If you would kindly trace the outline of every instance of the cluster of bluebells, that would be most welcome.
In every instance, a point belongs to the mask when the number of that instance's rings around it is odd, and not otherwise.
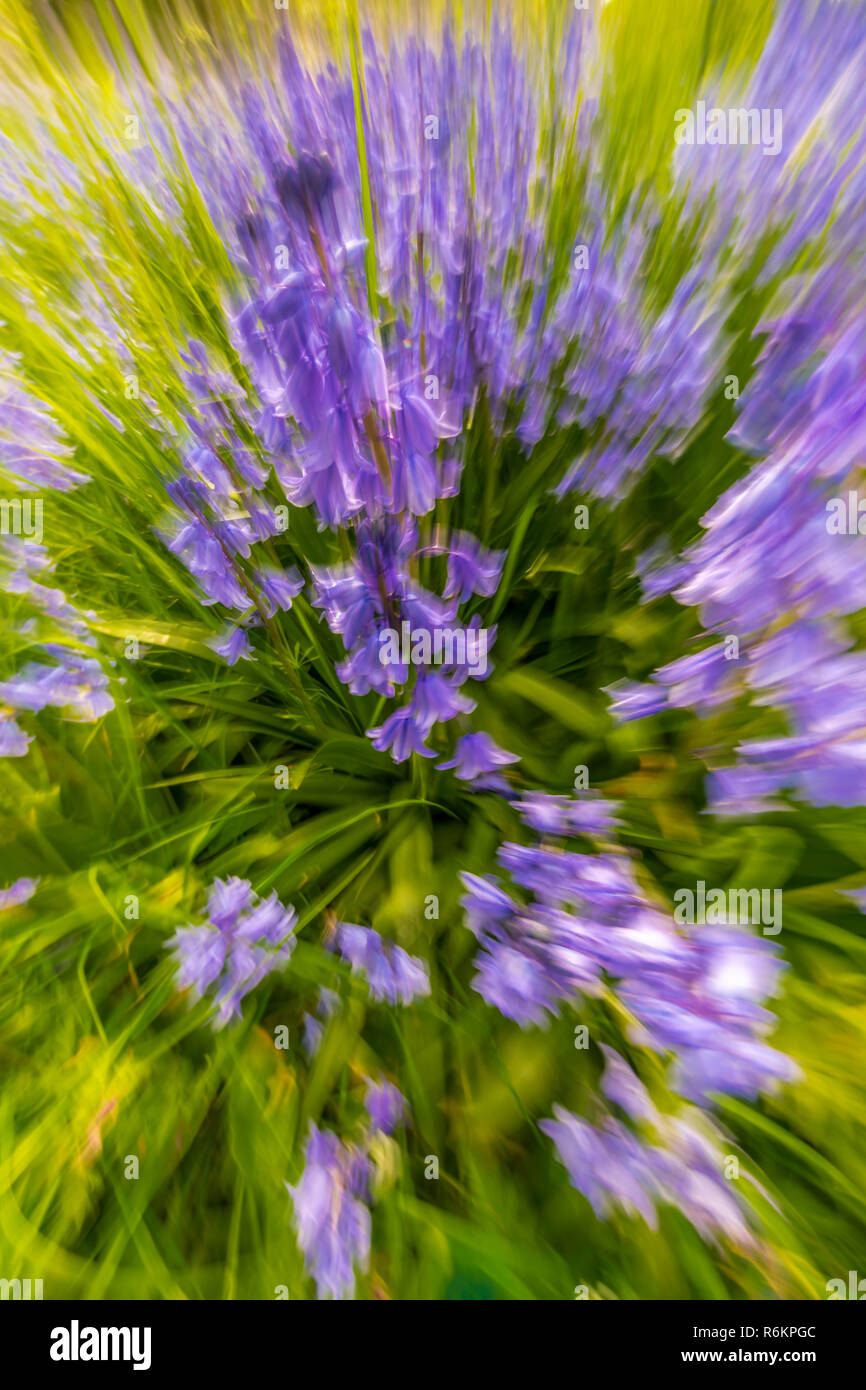
[[[365,1105],[367,1119],[360,1147],[312,1125],[306,1146],[304,1171],[297,1185],[286,1185],[292,1200],[297,1238],[320,1297],[349,1298],[354,1291],[357,1270],[366,1271],[369,1259],[373,1165],[368,1152],[378,1136],[389,1136],[406,1121],[407,1106],[396,1085],[381,1077],[367,1086]],[[283,907],[274,891],[266,900],[256,896],[247,880],[234,877],[215,881],[209,895],[205,923],[179,928],[166,944],[177,964],[177,986],[190,989],[194,998],[210,1000],[214,1029],[242,1017],[242,1000],[270,973],[284,969],[294,948],[295,909]],[[373,929],[338,922],[330,935],[335,949],[366,982],[371,999],[393,1005],[407,1005],[430,992],[429,972],[424,962],[382,939]],[[339,1009],[339,995],[322,987],[314,1014],[306,1014],[303,1047],[309,1061],[317,1052],[326,1023]],[[8,890],[10,906],[27,898],[25,881]]]
[[[593,124],[598,116],[596,31],[589,14],[567,23],[550,78],[563,93],[583,89],[584,99],[562,128],[562,149],[552,170],[541,138],[539,53],[517,51],[509,25],[492,21],[485,46],[446,27],[437,46],[414,36],[383,51],[369,34],[363,39],[364,95],[359,133],[352,80],[342,68],[310,72],[286,35],[281,38],[278,81],[237,91],[241,127],[228,137],[218,188],[211,177],[212,135],[188,123],[182,136],[191,167],[200,170],[211,212],[246,269],[260,280],[259,306],[245,308],[237,324],[277,415],[294,422],[290,489],[332,523],[383,509],[425,513],[455,482],[451,463],[434,463],[435,437],[449,437],[483,397],[497,431],[512,427],[528,451],[553,427],[577,421],[588,431],[608,420],[581,472],[584,485],[609,493],[661,448],[674,455],[701,417],[719,329],[699,265],[669,303],[655,305],[641,291],[642,272],[658,231],[656,216],[635,206],[614,229]],[[535,193],[566,166],[572,149],[580,151],[581,209],[574,242],[587,254],[562,275],[552,264],[547,209]],[[324,441],[340,445],[340,458],[321,456]],[[360,173],[359,138],[366,154],[366,190]],[[286,167],[286,134],[299,159]],[[381,471],[380,430],[391,477]],[[367,190],[373,221],[363,215]]]
[[[339,1009],[339,995],[334,991],[322,986],[319,992],[314,1013],[305,1013],[304,1020],[303,1048],[309,1062],[318,1051],[328,1021]]]
[[[97,615],[83,612],[69,602],[61,590],[43,582],[51,578],[52,565],[46,548],[16,536],[0,537],[0,583],[6,593],[25,600],[31,613],[17,629],[28,650],[34,650],[39,660],[29,660],[8,678],[0,682],[0,756],[24,756],[33,737],[17,722],[24,713],[37,713],[49,707],[59,710],[64,718],[86,722],[97,720],[114,708],[108,677],[98,656],[91,654],[98,646],[88,622]]]
[[[646,302],[644,267],[658,231],[645,209],[628,213],[612,231],[605,216],[605,194],[592,188],[586,209],[587,231],[580,236],[588,259],[587,269],[574,271],[545,330],[544,361],[563,361],[562,392],[546,425],[580,424],[586,442],[555,488],[559,497],[574,492],[614,500],[625,493],[653,457],[661,454],[676,460],[703,419],[722,350],[722,315],[712,301],[707,264],[695,263],[678,284],[669,303],[655,310]]]
[[[630,857],[612,846],[618,823],[618,805],[592,793],[576,798],[531,790],[511,800],[535,838],[532,844],[503,843],[497,857],[508,878],[463,873],[465,917],[480,944],[474,987],[490,1005],[523,1027],[542,1026],[567,1003],[578,1008],[582,999],[603,1000],[611,987],[631,1018],[630,1041],[669,1062],[667,1085],[686,1102],[675,1114],[660,1114],[633,1071],[613,1048],[603,1048],[607,1062],[602,1093],[626,1113],[627,1123],[608,1110],[590,1120],[554,1106],[554,1120],[541,1121],[541,1129],[552,1139],[575,1187],[585,1195],[600,1220],[618,1208],[656,1227],[658,1206],[675,1205],[707,1241],[723,1237],[742,1250],[755,1247],[747,1203],[724,1178],[721,1137],[705,1109],[720,1093],[753,1098],[797,1077],[796,1065],[765,1041],[774,1021],[765,1003],[776,991],[783,966],[775,943],[735,927],[680,929],[639,886]]]
[[[213,1027],[219,1028],[242,1015],[242,1000],[268,975],[285,967],[294,948],[295,909],[283,907],[275,891],[262,900],[255,894],[249,882],[236,876],[224,880],[216,879],[209,893],[205,923],[178,928],[166,944],[178,966],[177,983],[180,988],[189,988],[194,999],[207,998],[212,1006]]]
[[[22,386],[19,376],[19,361],[13,354],[3,353],[0,357],[0,470],[14,478],[18,486],[29,493],[40,489],[67,491],[89,481],[88,476],[71,465],[70,460],[75,448],[64,438],[63,432],[45,403],[38,400]]]
[[[353,973],[365,978],[372,999],[394,1005],[399,1004],[408,1005],[416,998],[430,995],[429,971],[425,963],[409,954],[396,944],[387,942],[373,929],[353,924],[338,923],[335,928],[335,944],[342,957],[351,965]]]
[[[399,335],[387,349],[380,328],[363,304],[357,246],[345,232],[345,193],[328,157],[304,154],[271,166],[272,196],[240,226],[244,266],[257,292],[235,319],[235,333],[263,407],[251,418],[245,413],[242,426],[259,442],[256,454],[238,436],[239,390],[224,375],[211,372],[200,344],[191,345],[198,410],[187,421],[195,444],[182,455],[183,472],[168,488],[184,519],[168,542],[198,580],[205,601],[241,615],[215,648],[231,662],[250,653],[246,628],[289,608],[304,584],[297,571],[283,572],[272,554],[269,565],[248,564],[252,546],[276,536],[280,525],[263,490],[272,471],[289,504],[313,507],[320,527],[349,532],[354,558],[342,564],[312,568],[313,601],[347,651],[337,673],[356,696],[373,690],[390,698],[415,675],[406,666],[383,661],[382,630],[407,622],[428,632],[454,629],[460,606],[474,595],[491,596],[498,582],[503,556],[484,549],[470,533],[420,538],[416,519],[458,490],[459,463],[441,456],[440,442],[456,431],[419,380],[419,370]],[[470,676],[484,676],[455,661],[412,681],[410,701],[371,734],[377,748],[390,748],[397,762],[418,751],[435,724],[472,711],[474,703],[459,689]],[[448,577],[442,596],[427,591],[417,577],[422,556],[447,555]]]
[[[345,405],[331,425],[367,463],[348,472],[334,461],[323,479],[297,480],[302,492],[315,491],[319,510],[337,520],[368,506],[426,508],[438,484],[431,454],[431,434],[441,433],[447,400],[455,424],[483,391],[498,422],[504,421],[506,405],[525,390],[538,326],[546,308],[544,211],[531,207],[533,186],[540,173],[536,77],[529,56],[516,50],[509,27],[493,22],[487,48],[468,35],[461,43],[447,25],[435,47],[414,36],[383,51],[369,33],[363,44],[364,98],[359,132],[352,81],[344,66],[311,71],[286,34],[280,36],[277,76],[232,92],[241,122],[223,134],[225,157],[214,180],[213,131],[188,120],[180,134],[190,167],[196,170],[214,220],[250,274],[258,276],[274,325],[260,324],[258,360],[283,415],[291,409],[316,460],[319,431],[328,421],[328,403]],[[572,24],[558,59],[563,90],[577,90],[588,25]],[[375,446],[363,421],[370,408],[388,428],[392,480],[375,479]],[[288,383],[279,363],[280,349],[302,348],[297,370]],[[372,224],[364,215],[358,140],[363,141]],[[316,358],[326,340],[333,342],[327,376]],[[533,305],[527,313],[523,287],[539,279]],[[278,297],[275,265],[288,271]],[[347,428],[351,413],[360,414],[362,430]],[[286,137],[298,160],[286,167]],[[581,111],[581,132],[586,133],[589,103]],[[297,318],[287,332],[286,309]],[[153,133],[168,148],[168,134]]]
[[[23,757],[33,739],[20,719],[50,707],[58,710],[65,719],[95,722],[115,706],[91,624],[97,616],[90,610],[80,610],[52,581],[54,568],[47,548],[25,533],[32,525],[34,504],[42,510],[42,499],[18,500],[23,515],[32,521],[19,535],[14,532],[0,536],[0,588],[24,615],[16,630],[21,646],[31,658],[0,683],[0,757]],[[0,403],[0,475],[7,474],[26,495],[40,490],[65,492],[90,481],[67,461],[73,452],[47,408],[19,386],[8,354],[3,363]]]
[[[306,1145],[304,1170],[297,1185],[285,1184],[292,1200],[297,1239],[320,1298],[349,1298],[354,1293],[357,1271],[366,1271],[369,1262],[374,1165],[369,1154],[378,1136],[389,1136],[407,1120],[407,1105],[399,1089],[383,1076],[367,1085],[365,1100],[366,1119],[360,1144],[347,1142],[313,1124]],[[190,989],[194,998],[210,1000],[215,1030],[242,1016],[242,1000],[270,973],[284,969],[294,948],[295,909],[282,906],[275,892],[261,900],[245,879],[232,877],[214,882],[209,895],[205,923],[179,928],[166,944],[177,964],[177,986]],[[429,972],[424,962],[382,939],[373,929],[338,922],[330,935],[335,949],[366,982],[372,1000],[405,1005],[430,993]],[[303,1048],[310,1062],[318,1050],[326,1023],[339,1009],[339,995],[322,987],[314,1014],[306,1014]],[[7,907],[26,900],[33,889],[23,880],[7,891]]]
[[[14,882],[7,888],[0,891],[0,912],[27,903],[34,895],[39,883],[39,879],[23,877]]]
[[[292,1203],[296,1233],[308,1273],[314,1278],[318,1298],[349,1298],[354,1294],[357,1272],[368,1271],[371,1235],[370,1205],[373,1195],[373,1164],[368,1152],[377,1135],[390,1135],[406,1120],[406,1102],[396,1086],[382,1078],[368,1086],[365,1103],[368,1120],[360,1143],[347,1143],[333,1133],[311,1125],[305,1149],[303,1173],[297,1185],[286,1184]]]
[[[866,98],[860,78],[866,56],[866,16],[856,0],[840,0],[829,8],[806,0],[780,0],[772,26],[753,72],[737,90],[721,79],[701,93],[707,105],[781,112],[781,149],[769,158],[758,145],[675,145],[674,152],[675,195],[683,198],[687,216],[701,229],[702,242],[711,255],[724,255],[734,273],[745,270],[760,284],[768,284],[807,251],[819,248],[831,223],[835,260],[843,261],[862,241],[866,183],[862,146]],[[805,50],[811,57],[807,66],[800,61]]]
[[[581,223],[574,234],[589,259],[560,274],[551,263],[545,205],[533,192],[551,174],[540,154],[537,55],[517,53],[508,25],[492,24],[486,48],[445,28],[436,47],[414,37],[386,51],[364,35],[364,99],[358,114],[351,76],[338,66],[312,73],[284,33],[279,37],[278,74],[234,91],[238,119],[216,134],[186,113],[176,132],[208,206],[251,293],[232,316],[233,339],[260,403],[248,416],[260,450],[253,467],[270,469],[287,503],[312,508],[320,528],[341,533],[349,559],[312,569],[312,601],[346,648],[337,673],[352,692],[401,700],[368,735],[395,759],[438,756],[428,741],[438,725],[470,715],[475,705],[464,684],[487,674],[453,665],[416,672],[382,654],[383,629],[463,630],[462,604],[495,593],[504,556],[437,522],[459,489],[467,425],[482,401],[497,431],[512,429],[527,452],[549,432],[578,422],[591,442],[558,485],[611,496],[660,450],[675,457],[700,421],[718,353],[720,319],[707,298],[705,267],[698,264],[668,302],[655,304],[640,289],[659,227],[647,208],[629,209],[618,229],[608,226],[604,181],[589,138],[598,103],[592,93],[595,29],[583,14],[568,25],[554,75],[562,90],[587,89],[574,136],[583,153]],[[250,603],[278,578],[248,571],[239,588],[239,555],[269,526],[267,505],[245,525],[204,514],[203,498],[220,508],[227,484],[223,463],[213,476],[212,444],[185,457],[185,476],[171,489],[187,521],[172,543],[201,583],[207,598],[243,615],[216,647],[231,662],[250,653],[245,628],[261,619]],[[447,556],[448,578],[441,595],[424,588],[418,575],[431,555]],[[171,137],[155,117],[150,138],[168,154]],[[213,138],[224,142],[224,158],[214,162]],[[238,458],[224,433],[224,451]]]
[[[627,205],[615,226],[594,149],[592,82],[563,148],[581,150],[579,251],[566,269],[553,264],[547,181],[555,174],[539,129],[538,75],[495,23],[487,47],[445,31],[436,50],[415,37],[386,52],[365,35],[363,98],[336,65],[312,74],[284,32],[279,40],[278,76],[222,92],[237,114],[217,123],[178,111],[176,133],[153,126],[154,149],[126,154],[165,211],[177,208],[161,169],[176,136],[245,288],[233,307],[231,338],[254,390],[214,367],[198,341],[188,343],[180,475],[167,485],[176,516],[164,539],[227,622],[213,647],[231,665],[254,654],[249,635],[290,609],[309,581],[311,603],[345,648],[336,672],[351,694],[399,701],[368,736],[395,760],[438,756],[430,735],[452,720],[461,731],[438,765],[474,790],[499,792],[515,804],[530,842],[500,846],[500,876],[464,874],[466,919],[479,941],[475,987],[489,1005],[525,1028],[613,989],[633,1021],[629,1040],[668,1061],[668,1085],[686,1104],[663,1116],[624,1059],[608,1049],[601,1104],[593,1121],[558,1109],[542,1126],[599,1217],[618,1207],[654,1223],[658,1206],[674,1202],[705,1237],[752,1243],[743,1203],[720,1174],[719,1134],[702,1108],[720,1093],[752,1098],[795,1076],[793,1065],[766,1042],[781,966],[776,944],[735,928],[680,929],[638,883],[633,859],[615,844],[619,807],[601,798],[515,792],[503,770],[519,759],[467,723],[475,707],[467,682],[487,675],[455,660],[421,671],[382,651],[383,630],[471,630],[499,585],[505,555],[446,522],[464,474],[469,423],[482,410],[499,441],[511,430],[527,456],[550,432],[575,428],[581,443],[554,490],[618,499],[657,455],[677,459],[703,420],[728,350],[731,268],[751,273],[755,247],[769,250],[756,284],[779,286],[757,329],[765,340],[728,439],[753,464],[704,516],[704,536],[681,557],[646,555],[639,566],[647,600],[669,594],[697,609],[710,642],[611,694],[620,719],[685,708],[703,715],[744,696],[787,715],[790,732],[742,742],[730,767],[720,754],[707,791],[713,811],[760,811],[787,790],[819,805],[866,802],[866,766],[859,699],[866,667],[841,619],[866,605],[866,556],[859,539],[827,530],[825,503],[862,465],[863,294],[847,275],[863,234],[862,61],[866,24],[846,2],[818,20],[807,0],[785,0],[743,105],[785,108],[786,154],[770,161],[758,150],[676,149],[674,179],[695,254],[670,295],[646,290],[661,220],[648,199]],[[320,1296],[349,1297],[369,1262],[374,1138],[402,1123],[406,1103],[391,1082],[371,1083],[363,1139],[352,1143],[313,1125],[299,1182],[289,1188],[300,1246]],[[0,686],[0,754],[22,756],[30,742],[18,714],[52,705],[72,717],[96,719],[112,705],[87,618],[45,582],[50,564],[40,545],[3,539],[4,585],[66,634]],[[244,997],[291,957],[295,912],[233,877],[212,886],[205,923],[178,928],[170,942],[180,985],[212,1003],[215,1027],[240,1017]],[[49,414],[16,387],[0,399],[0,466],[28,490],[85,484]],[[427,965],[363,925],[337,924],[331,943],[380,1003],[406,1006],[431,992]],[[309,509],[341,562],[286,570],[277,558],[281,505]],[[571,93],[586,85],[593,28],[579,15],[555,59],[554,88]],[[304,1048],[312,1058],[339,996],[324,988],[305,1024]],[[783,99],[803,50],[813,56],[796,108]],[[839,254],[835,267],[821,269],[819,236],[830,220]],[[2,907],[26,901],[32,888],[25,879],[3,892]],[[782,274],[796,260],[806,281]]]
[[[460,466],[439,447],[460,428],[449,421],[437,376],[416,355],[424,324],[382,325],[372,311],[362,273],[365,244],[356,234],[357,206],[329,155],[303,153],[290,162],[270,151],[272,198],[242,229],[247,264],[259,291],[237,318],[236,329],[253,380],[265,405],[258,426],[274,458],[274,469],[287,499],[295,506],[313,506],[320,528],[348,530],[354,557],[340,564],[312,568],[313,601],[348,653],[336,672],[355,696],[374,691],[390,699],[411,680],[408,665],[385,659],[381,635],[406,623],[429,632],[454,628],[460,605],[476,594],[489,596],[496,587],[503,557],[484,550],[470,534],[422,541],[417,520],[458,490]],[[410,698],[369,734],[378,750],[389,749],[397,762],[414,752],[435,756],[425,741],[436,724],[470,712],[475,703],[460,690],[470,673],[455,662],[435,672],[426,669],[412,682]],[[418,578],[423,555],[448,555],[448,578],[442,596],[427,591]],[[275,269],[274,247],[281,248],[285,268]]]
[[[390,698],[414,677],[408,702],[392,712],[382,725],[367,731],[377,750],[389,750],[394,761],[402,762],[414,752],[428,758],[437,756],[426,741],[435,725],[472,712],[476,703],[462,690],[468,679],[484,679],[491,669],[460,660],[455,646],[451,660],[418,671],[391,655],[381,637],[408,622],[412,631],[462,633],[465,649],[474,639],[481,619],[473,619],[466,628],[456,624],[459,603],[474,594],[491,594],[497,582],[503,555],[486,551],[467,533],[455,533],[448,549],[448,578],[442,597],[425,590],[414,573],[420,555],[446,549],[442,541],[419,547],[417,525],[413,516],[358,522],[355,532],[357,550],[354,560],[335,566],[313,568],[314,605],[322,610],[331,630],[341,636],[348,655],[336,668],[340,678],[356,696],[372,691]],[[488,647],[496,637],[494,629],[485,632]]]
[[[232,377],[213,368],[202,345],[192,340],[184,357],[188,367],[185,379],[192,403],[184,418],[189,440],[181,452],[182,473],[166,487],[181,517],[164,536],[169,548],[177,554],[200,586],[203,605],[224,608],[229,619],[222,633],[211,644],[229,665],[252,657],[249,629],[262,626],[280,610],[287,611],[303,587],[303,579],[295,569],[285,570],[266,546],[284,527],[282,519],[264,491],[271,471],[267,453],[244,442],[255,438],[244,394]]]
[[[357,1269],[365,1273],[369,1265],[371,1218],[368,1204],[371,1179],[371,1164],[366,1154],[355,1146],[343,1142],[337,1135],[313,1125],[305,1147],[305,1167],[299,1182],[294,1186],[286,1184],[292,1203],[298,1244],[304,1254],[307,1270],[315,1280],[318,1298],[348,1298],[354,1292]]]
[[[342,534],[344,559],[311,568],[312,602],[346,650],[336,672],[353,694],[405,699],[368,735],[395,759],[438,756],[428,741],[436,726],[460,717],[461,734],[440,766],[474,789],[517,797],[502,770],[518,758],[464,723],[475,703],[463,687],[476,673],[453,665],[417,673],[381,649],[382,630],[454,628],[464,603],[496,592],[504,556],[439,523],[461,483],[463,428],[482,396],[496,430],[512,428],[527,453],[550,431],[578,424],[586,442],[555,488],[609,498],[620,495],[657,454],[676,459],[701,423],[726,350],[721,241],[709,226],[690,269],[668,297],[645,294],[645,273],[659,227],[647,205],[627,209],[618,227],[608,226],[603,185],[589,156],[576,238],[585,253],[563,277],[551,272],[544,221],[529,192],[538,173],[533,77],[495,26],[487,53],[468,40],[459,52],[447,30],[436,54],[416,39],[387,56],[365,41],[365,92],[360,132],[351,81],[335,68],[312,77],[287,40],[280,51],[280,90],[239,92],[243,158],[223,161],[212,211],[253,291],[233,319],[234,340],[262,406],[251,423],[287,503],[312,508],[320,529]],[[480,941],[476,987],[490,1004],[525,1027],[543,1025],[550,1013],[614,987],[633,1018],[633,1041],[671,1060],[669,1083],[686,1101],[705,1105],[719,1092],[752,1097],[794,1076],[794,1067],[765,1041],[781,964],[775,944],[738,930],[679,930],[637,883],[631,858],[613,847],[618,807],[597,797],[569,798],[527,791],[514,803],[535,842],[500,847],[502,878],[465,875],[467,920]],[[650,1219],[656,1201],[677,1201],[700,1231],[750,1240],[740,1206],[720,1177],[714,1138],[688,1105],[674,1118],[653,1114],[653,1144],[610,1114],[598,1125],[562,1114],[547,1129],[600,1215],[607,1210],[605,1191]],[[345,1294],[370,1250],[366,1156],[332,1135],[313,1131],[295,1200],[300,1242],[321,1293]],[[759,594],[750,562],[741,587],[730,584],[728,547],[761,544],[751,495],[738,530],[721,507],[719,547],[675,565],[645,567],[648,598],[680,586],[682,602],[717,604],[707,628],[752,639],[762,623],[743,624],[737,604],[823,604],[825,614],[845,611],[835,591]],[[615,710],[628,718],[670,706],[705,710],[736,697],[741,686],[720,642],[664,667],[650,685],[615,691]],[[367,928],[341,923],[333,943],[382,1002],[405,1004],[430,990],[426,967]],[[768,700],[777,699],[785,661],[771,635],[750,670]],[[211,551],[227,586],[221,595],[199,560],[207,601],[249,612],[220,556],[235,545],[231,533]],[[574,25],[559,60],[560,79],[581,73],[581,29]],[[311,1056],[337,998],[323,989],[304,1044]],[[448,576],[441,594],[426,589],[419,577],[430,556],[445,556]],[[204,167],[204,142],[191,123],[184,133],[191,168]],[[357,150],[362,138],[373,218],[366,217]],[[584,135],[594,115],[590,100],[578,118]],[[797,378],[800,360],[787,355],[785,369]],[[222,486],[210,467],[210,502]],[[718,595],[702,593],[718,573]]]
[[[604,1046],[605,1066],[597,1109],[604,1112],[595,1124],[556,1105],[553,1120],[542,1121],[540,1127],[553,1141],[574,1186],[586,1197],[598,1219],[608,1219],[615,1210],[641,1217],[655,1230],[660,1206],[669,1205],[679,1210],[707,1242],[723,1238],[741,1250],[755,1250],[756,1238],[749,1222],[752,1212],[737,1183],[728,1182],[723,1169],[727,1156],[722,1146],[723,1136],[709,1116],[693,1106],[684,1106],[674,1115],[660,1113],[634,1071],[614,1050]],[[626,1119],[618,1118],[611,1106],[620,1110]]]
[[[866,97],[859,75],[866,50],[866,25],[861,7],[843,3],[819,10],[804,0],[786,0],[740,106],[784,110],[784,149],[774,158],[763,158],[759,148],[679,147],[675,172],[688,212],[700,222],[703,252],[776,289],[754,332],[762,340],[754,372],[743,388],[729,440],[750,465],[744,477],[726,490],[702,519],[703,537],[682,556],[644,555],[639,567],[647,599],[670,593],[682,604],[695,606],[707,632],[737,639],[740,651],[734,661],[720,640],[654,673],[649,682],[623,682],[611,690],[614,715],[630,720],[678,707],[704,714],[742,695],[783,714],[788,730],[745,739],[734,749],[709,749],[708,807],[718,815],[750,815],[783,806],[786,792],[813,805],[860,805],[866,798],[866,755],[860,710],[866,660],[843,620],[866,605],[866,546],[860,533],[836,535],[827,511],[862,480],[864,428],[858,384],[866,371],[866,288],[862,276],[866,167],[863,157]],[[814,59],[798,77],[798,100],[786,101],[791,71],[806,42]],[[825,235],[831,223],[833,260],[827,263]],[[756,259],[758,245],[770,252]]]
[[[776,990],[782,966],[775,943],[729,927],[682,930],[640,889],[630,857],[620,851],[588,845],[589,853],[568,845],[572,837],[610,837],[617,807],[599,798],[576,801],[535,792],[516,803],[526,823],[541,834],[530,846],[506,841],[497,854],[510,883],[494,875],[463,874],[467,923],[481,944],[475,987],[488,1003],[523,1027],[541,1026],[568,1001],[576,1005],[582,997],[601,998],[611,983],[633,1018],[632,1040],[674,1060],[670,1081],[672,1089],[687,1099],[705,1105],[717,1092],[752,1097],[795,1076],[795,1067],[764,1040],[774,1020],[763,1004]]]
[[[682,603],[696,605],[707,630],[738,637],[738,660],[727,660],[723,641],[655,673],[650,683],[626,683],[614,690],[614,711],[624,718],[642,717],[670,707],[691,708],[701,715],[745,691],[757,707],[772,707],[785,715],[789,732],[742,741],[731,767],[719,752],[708,787],[710,807],[720,814],[751,814],[775,807],[785,790],[815,805],[860,805],[866,797],[866,772],[859,693],[866,678],[866,659],[845,628],[844,618],[866,605],[866,547],[860,535],[836,535],[828,524],[827,503],[840,494],[847,500],[848,479],[858,474],[863,431],[854,383],[866,368],[862,316],[844,311],[843,289],[831,277],[800,293],[786,317],[766,324],[767,339],[754,377],[744,394],[734,434],[741,446],[765,459],[719,499],[703,519],[705,536],[679,561],[648,562],[643,579],[650,598],[669,591]],[[817,356],[820,362],[807,376],[805,366]]]

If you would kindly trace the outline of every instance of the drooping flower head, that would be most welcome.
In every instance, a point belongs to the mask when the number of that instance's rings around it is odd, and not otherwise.
[[[293,1206],[295,1230],[308,1272],[315,1279],[318,1298],[348,1299],[354,1294],[357,1270],[366,1271],[369,1262],[371,1221],[368,1205],[371,1166],[364,1154],[340,1141],[336,1135],[312,1125],[305,1149],[305,1167],[297,1185],[286,1184]]]
[[[297,915],[293,907],[284,908],[274,891],[265,899],[258,898],[248,881],[235,877],[214,881],[208,900],[206,923],[178,928],[167,944],[179,966],[177,981],[180,988],[190,988],[194,998],[206,997],[212,1002],[214,1027],[218,1028],[241,1015],[241,1001],[271,972],[283,968],[290,957],[295,944],[293,933]]]

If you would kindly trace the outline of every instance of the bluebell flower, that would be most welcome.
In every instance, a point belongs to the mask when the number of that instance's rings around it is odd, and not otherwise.
[[[40,879],[23,877],[15,881],[10,887],[0,890],[0,911],[26,903],[34,894],[38,886]]]
[[[49,578],[53,568],[46,548],[27,539],[12,535],[0,538],[0,587],[26,601],[34,615],[23,623],[18,631],[27,638],[36,631],[36,621],[41,615],[52,620],[53,640],[30,645],[41,659],[27,662],[0,685],[0,756],[17,757],[26,755],[32,736],[25,732],[12,712],[27,711],[34,713],[53,707],[67,720],[94,722],[115,707],[108,676],[97,656],[85,654],[87,648],[94,650],[98,643],[90,625],[97,616],[89,610],[81,610],[67,600],[62,591],[39,581]]]
[[[493,879],[462,875],[468,894],[462,901],[470,925],[480,942],[474,986],[491,1005],[523,1027],[544,1025],[548,1014],[560,1012],[563,1002],[596,992],[605,976],[616,980],[618,993],[634,1017],[633,1041],[675,1057],[669,1083],[682,1097],[707,1103],[715,1092],[752,1096],[797,1078],[797,1067],[764,1040],[772,1020],[764,1003],[775,992],[782,966],[775,943],[740,930],[705,927],[682,932],[642,894],[626,859],[620,855],[586,855],[544,846],[506,843],[499,850],[499,861],[532,901],[522,903]]]
[[[206,924],[178,928],[166,944],[179,966],[177,981],[179,988],[190,988],[194,998],[209,997],[214,1027],[220,1028],[233,1019],[240,1018],[242,999],[270,973],[284,967],[294,948],[295,909],[283,907],[274,891],[267,899],[258,899],[247,880],[232,877],[215,881],[209,894]]]
[[[613,1048],[601,1044],[601,1050],[605,1059],[605,1067],[601,1084],[602,1091],[608,1100],[613,1102],[625,1110],[633,1121],[657,1121],[658,1113],[646,1088],[633,1071]]]
[[[404,1121],[406,1103],[398,1087],[381,1078],[377,1083],[370,1083],[365,1098],[365,1106],[370,1119],[371,1130],[389,1135]]]
[[[235,626],[228,626],[220,636],[209,640],[208,644],[216,652],[224,658],[229,666],[233,666],[239,659],[252,660],[253,657],[248,634],[243,628]]]
[[[458,715],[472,712],[476,706],[474,701],[462,694],[454,682],[434,672],[427,671],[420,675],[412,693],[409,709],[420,733],[425,737],[437,723],[446,722]]]
[[[423,997],[430,993],[429,969],[423,961],[410,955],[394,943],[387,942],[372,929],[352,924],[338,924],[336,930],[336,943],[341,955],[351,964],[353,972],[366,976],[371,996],[375,999],[392,1004],[409,1004],[417,997]]]
[[[747,1199],[724,1176],[722,1136],[705,1116],[687,1106],[675,1115],[662,1115],[641,1105],[638,1116],[650,1129],[650,1133],[640,1136],[609,1114],[596,1124],[554,1105],[555,1120],[541,1120],[539,1128],[551,1138],[574,1187],[588,1199],[598,1219],[607,1219],[618,1209],[630,1216],[640,1215],[653,1230],[658,1226],[658,1209],[663,1203],[679,1210],[705,1240],[716,1242],[722,1237],[741,1251],[754,1251],[757,1241],[749,1222]],[[618,1094],[617,1104],[631,1096]]]
[[[319,996],[314,1014],[305,1014],[304,1021],[303,1047],[308,1060],[311,1060],[318,1050],[325,1028],[325,1024],[336,1012],[339,1006],[339,996],[332,990],[322,987],[319,992]]]
[[[620,720],[641,719],[658,713],[668,707],[667,694],[655,685],[627,680],[621,680],[604,689],[611,697],[611,713]]]
[[[435,751],[428,748],[425,742],[425,732],[416,720],[413,711],[409,708],[400,708],[387,717],[383,725],[367,730],[367,736],[371,738],[374,748],[380,751],[390,749],[395,762],[404,762],[413,752],[425,757],[436,757]]]
[[[510,753],[498,747],[488,734],[481,732],[462,736],[457,741],[453,758],[436,765],[441,770],[456,768],[455,775],[461,780],[472,780],[499,767],[520,761],[519,756]]]
[[[12,354],[4,352],[0,356],[0,469],[16,478],[25,491],[44,489],[66,492],[90,482],[89,476],[71,464],[74,448],[64,440],[62,431],[45,402],[36,399],[21,383],[17,375],[18,359]]]
[[[458,597],[462,603],[474,594],[491,597],[497,588],[506,552],[488,552],[467,532],[458,532],[451,536],[447,547],[448,561],[448,578],[443,597]]]
[[[304,1171],[297,1185],[286,1184],[293,1206],[295,1227],[307,1270],[315,1281],[318,1298],[348,1299],[354,1295],[357,1271],[366,1272],[369,1264],[371,1221],[366,1201],[369,1193],[370,1165],[364,1155],[344,1144],[333,1134],[311,1124],[305,1151]]]
[[[586,794],[579,799],[538,791],[525,791],[514,803],[524,822],[539,833],[551,835],[602,835],[612,831],[617,824],[616,813],[619,808],[618,803],[605,800],[600,795]]]
[[[268,616],[272,618],[277,609],[288,610],[292,607],[292,601],[303,590],[304,580],[297,570],[283,571],[270,566],[256,571],[254,575]]]
[[[8,712],[0,710],[0,757],[21,757],[26,755],[33,736],[26,734]]]

